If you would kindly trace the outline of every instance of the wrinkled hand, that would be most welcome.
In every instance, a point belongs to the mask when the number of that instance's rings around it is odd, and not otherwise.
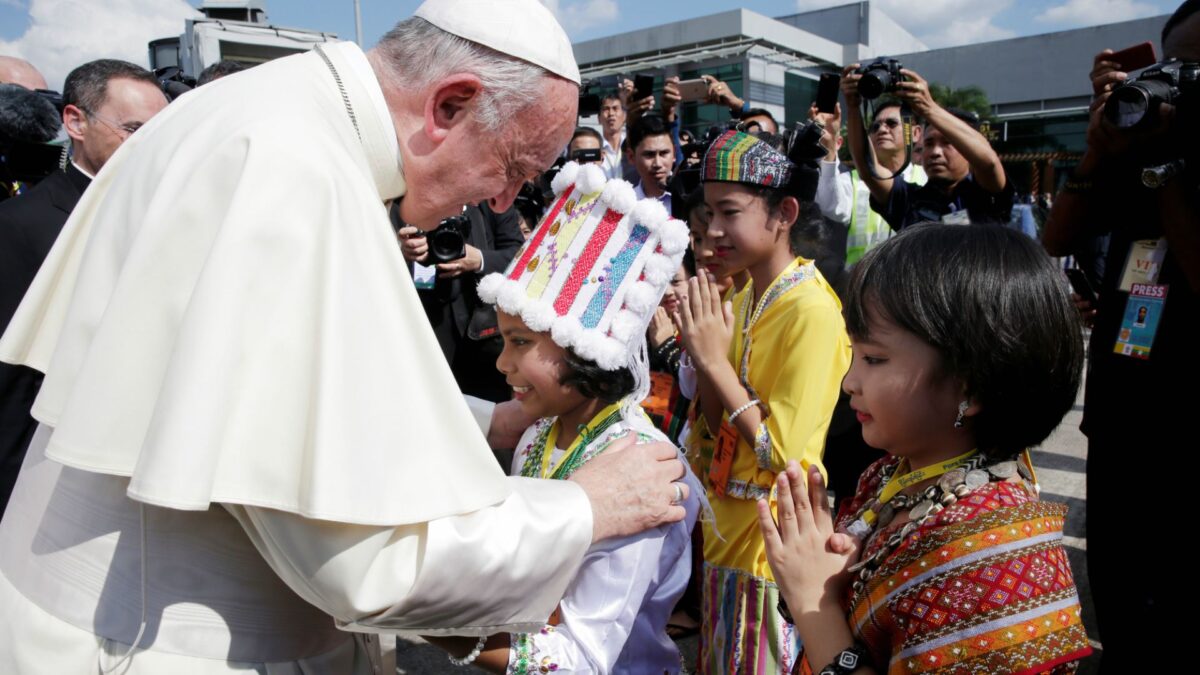
[[[819,611],[823,607],[837,606],[843,591],[850,578],[847,568],[859,559],[860,542],[846,533],[835,532],[824,482],[818,469],[813,465],[806,474],[794,460],[776,477],[778,522],[773,518],[768,501],[760,498],[757,504],[760,529],[764,539],[767,559],[793,616]]]
[[[414,226],[406,225],[398,230],[397,235],[399,240],[403,257],[410,262],[424,262],[428,253],[428,242],[423,231]]]
[[[675,334],[675,328],[673,323],[667,312],[663,307],[659,306],[652,317],[647,332],[647,337],[652,348],[657,348],[663,344]]]
[[[605,452],[594,457],[569,478],[583,488],[591,504],[593,516],[593,543],[612,537],[629,536],[663,524],[680,521],[687,515],[683,505],[674,503],[676,492],[673,482],[684,477],[684,464],[678,457],[678,449],[669,443],[659,442],[635,445],[636,436],[632,433],[612,444]],[[679,483],[686,501],[689,490],[687,483]]]
[[[841,112],[840,103],[835,104],[835,109],[833,113],[823,113],[819,112],[814,101],[809,110],[809,119],[819,122],[824,128],[820,142],[827,149],[826,161],[837,161],[837,141],[840,134],[841,124]]]
[[[858,90],[858,84],[862,75],[856,71],[860,68],[860,64],[854,63],[846,66],[842,71],[841,88],[843,96],[848,106],[857,109],[861,102],[861,97]]]
[[[931,94],[928,83],[915,72],[907,69],[901,69],[900,73],[907,79],[896,84],[896,96],[901,99],[907,101],[915,114],[923,118],[928,116],[929,112],[938,107]]]
[[[482,267],[482,252],[477,248],[468,244],[465,247],[465,253],[464,257],[445,263],[441,263],[436,266],[438,270],[438,277],[451,278],[467,273],[479,271]]]
[[[1105,49],[1094,57],[1093,68],[1089,75],[1095,97],[1110,91],[1126,79],[1129,75],[1121,70],[1121,65],[1113,61],[1106,60],[1108,56],[1114,53],[1112,49]]]

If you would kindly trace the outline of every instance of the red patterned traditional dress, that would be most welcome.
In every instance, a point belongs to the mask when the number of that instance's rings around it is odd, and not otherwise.
[[[913,673],[1073,673],[1079,660],[1091,652],[1080,616],[1080,605],[1066,553],[1061,544],[1066,505],[1041,502],[1024,482],[990,482],[923,522],[885,559],[859,595],[848,590],[847,606],[851,632],[871,651],[875,664],[890,674]],[[878,492],[882,469],[899,462],[891,455],[874,464],[861,476],[856,497],[839,512],[839,527],[848,525],[863,504]],[[894,524],[870,536],[863,557],[873,555],[902,524]]]

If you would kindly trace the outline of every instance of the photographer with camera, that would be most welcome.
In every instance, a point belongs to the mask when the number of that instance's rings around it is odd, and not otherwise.
[[[1089,237],[1111,232],[1090,346],[1082,430],[1087,437],[1087,561],[1103,653],[1101,673],[1174,670],[1171,659],[1157,662],[1152,654],[1162,646],[1186,645],[1188,624],[1167,618],[1168,608],[1180,604],[1181,576],[1189,567],[1165,564],[1164,550],[1178,549],[1188,532],[1180,515],[1195,509],[1179,476],[1190,474],[1195,430],[1195,395],[1188,393],[1200,378],[1196,347],[1200,332],[1200,207],[1197,128],[1200,82],[1176,75],[1200,70],[1200,0],[1187,0],[1165,24],[1161,40],[1164,61],[1133,77],[1108,49],[1096,56],[1091,76],[1094,94],[1084,155],[1057,195],[1043,232],[1043,244],[1052,255],[1068,255]],[[1154,169],[1183,161],[1187,168],[1160,184]],[[1132,512],[1144,513],[1135,529],[1113,525],[1128,521]]]
[[[950,223],[1007,223],[1010,219],[1014,193],[998,156],[978,129],[978,122],[968,114],[944,108],[933,100],[926,82],[915,72],[901,67],[894,59],[880,59],[863,69],[858,63],[847,66],[842,73],[842,91],[847,107],[846,114],[851,155],[871,195],[871,208],[880,213],[895,232],[920,221],[939,220]],[[902,101],[924,122],[923,132],[924,166],[929,181],[923,186],[898,178],[868,153],[864,122],[860,106],[863,99],[872,99],[889,92]]]
[[[475,288],[483,274],[506,269],[524,240],[516,208],[511,208],[497,215],[486,202],[476,206],[466,206],[462,215],[446,219],[437,229],[427,233],[401,221],[398,201],[390,209],[390,215],[424,309],[455,379],[463,393],[496,402],[508,400],[512,391],[494,365],[502,347],[492,306],[480,302]]]

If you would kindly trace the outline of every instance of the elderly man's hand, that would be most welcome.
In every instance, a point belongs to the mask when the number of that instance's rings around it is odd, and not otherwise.
[[[407,225],[398,230],[397,235],[401,248],[403,257],[408,261],[423,263],[428,256],[428,244],[424,232],[415,226]]]
[[[438,276],[444,278],[451,278],[459,276],[466,273],[477,272],[482,268],[483,260],[481,250],[469,244],[465,246],[465,253],[464,257],[445,263],[441,263],[436,266],[438,270]]]
[[[686,500],[689,488],[686,484],[673,482],[684,477],[684,466],[675,447],[663,442],[634,445],[635,436],[631,434],[612,445],[609,449],[592,459],[572,475],[571,479],[581,486],[589,498],[593,514],[593,543],[609,538],[632,535],[663,524],[682,520],[687,513],[676,497]]]

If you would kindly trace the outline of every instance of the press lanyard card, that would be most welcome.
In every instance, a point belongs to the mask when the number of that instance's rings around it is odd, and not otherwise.
[[[1131,292],[1132,287],[1136,284],[1150,285],[1157,284],[1159,275],[1167,250],[1167,243],[1165,238],[1134,241],[1131,245],[1118,290],[1125,292]]]
[[[1114,349],[1114,353],[1140,359],[1149,359],[1152,346],[1164,308],[1168,289],[1167,285],[1140,284],[1134,283],[1131,289],[1127,301],[1122,322]]]
[[[971,223],[969,212],[965,209],[959,209],[946,214],[942,218],[943,224],[966,225],[970,225]]]
[[[738,434],[735,428],[727,422],[722,422],[716,438],[712,463],[709,470],[709,481],[718,497],[724,497],[726,493],[726,487],[731,470],[734,453],[738,443]]]
[[[413,277],[416,289],[427,290],[434,288],[436,281],[437,268],[432,266],[426,266],[419,263],[413,263]]]

